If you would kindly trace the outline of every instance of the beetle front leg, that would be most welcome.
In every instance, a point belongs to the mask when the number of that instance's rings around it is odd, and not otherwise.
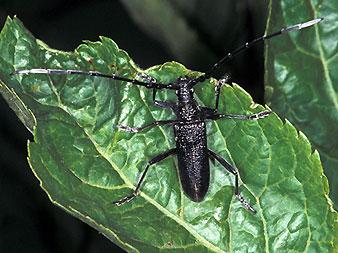
[[[174,148],[159,155],[150,160],[147,165],[144,172],[139,180],[135,189],[132,194],[122,198],[121,199],[117,201],[113,201],[113,204],[120,206],[132,200],[138,195],[139,191],[147,173],[150,166],[156,163],[161,161],[170,156],[176,154],[176,148]]]
[[[230,78],[230,73],[226,73],[218,82],[215,88],[215,98],[216,96],[215,105],[214,113],[217,113],[218,111],[219,103],[219,99],[220,95],[221,87],[229,81],[231,77]]]
[[[180,122],[176,120],[158,120],[160,121],[155,121],[151,123],[141,127],[133,127],[122,125],[118,125],[117,127],[122,130],[135,133],[139,132],[147,128],[149,128],[155,126],[159,126],[178,123]]]
[[[228,163],[225,159],[221,157],[212,151],[210,150],[208,150],[210,156],[215,159],[229,172],[235,176],[235,194],[236,196],[245,208],[255,214],[256,212],[256,211],[244,198],[240,193],[239,190],[238,173],[232,165]]]
[[[173,103],[156,100],[156,95],[157,89],[161,90],[162,89],[166,89],[166,87],[165,86],[161,87],[153,88],[153,92],[152,99],[154,104],[159,107],[164,108],[174,109],[173,110],[176,108],[176,104]],[[138,74],[138,77],[143,79],[150,83],[155,83],[157,82],[156,79],[146,74],[142,73]]]
[[[161,108],[174,110],[172,111],[176,112],[177,110],[177,105],[175,103],[164,101],[156,100],[156,91],[158,90],[154,89],[153,90],[153,97],[152,95],[153,103],[157,106]]]

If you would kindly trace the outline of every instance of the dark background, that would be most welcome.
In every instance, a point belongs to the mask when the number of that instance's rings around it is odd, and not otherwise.
[[[230,50],[264,33],[267,9],[267,2],[243,0],[215,1],[192,0],[186,1],[183,7],[176,1],[168,1],[174,9],[176,13],[183,17],[187,25],[196,35],[199,42],[206,50],[202,54],[197,53],[187,57],[181,56],[170,48],[167,43],[156,36],[156,31],[147,32],[129,15],[130,11],[121,1],[95,1],[83,0],[79,1],[13,0],[0,0],[0,23],[2,28],[7,16],[17,15],[34,36],[47,43],[50,47],[66,51],[74,50],[83,40],[97,41],[100,34],[112,38],[122,49],[126,50],[140,67],[145,68],[171,60],[179,61],[189,68],[196,70],[204,71],[225,54],[226,50]],[[50,202],[47,196],[42,190],[27,164],[27,139],[34,139],[13,113],[2,98],[0,99],[0,252],[12,253],[21,252],[82,252],[124,252],[92,228],[67,214]],[[227,72],[231,73],[232,81],[241,85],[254,97],[255,102],[264,103],[263,84],[263,44],[242,54],[219,71],[218,78]],[[194,53],[195,45],[188,45]],[[170,24],[167,31],[170,33]]]

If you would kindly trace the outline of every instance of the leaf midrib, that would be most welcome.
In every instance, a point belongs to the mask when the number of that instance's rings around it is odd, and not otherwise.
[[[183,227],[201,243],[210,249],[218,253],[224,253],[224,251],[220,248],[208,241],[196,232],[195,232],[194,228],[184,221],[180,219],[176,216],[167,210],[142,191],[140,191],[140,195],[159,210],[168,217],[175,221]],[[88,131],[87,131],[82,127],[79,124],[74,118],[71,113],[67,109],[67,107],[60,103],[57,107],[61,109],[71,117],[79,128],[82,129],[88,138],[94,146],[96,150],[103,158],[109,162],[114,170],[118,173],[121,178],[130,189],[134,189],[134,186],[130,180],[126,177],[124,175],[118,167],[114,162],[110,160],[108,156],[106,156],[104,151],[101,151],[101,148],[97,144]],[[163,135],[167,142],[169,141],[164,133],[162,126],[160,127]],[[41,102],[33,98],[37,103],[42,104]],[[52,107],[52,105],[46,105]],[[90,185],[92,184],[87,184]]]
[[[317,41],[320,54],[320,58],[323,66],[326,82],[323,84],[327,86],[328,94],[328,96],[331,100],[334,105],[336,110],[338,110],[338,102],[335,90],[334,91],[332,80],[331,80],[328,68],[327,61],[325,57],[322,43],[320,38],[318,26],[315,26],[316,41]],[[314,17],[317,18],[317,14],[312,4],[310,3],[312,9],[314,13]]]
[[[326,60],[324,52],[322,43],[320,38],[318,25],[313,28],[315,29],[316,39],[317,42],[320,55],[320,60],[322,64],[326,81],[324,84],[327,88],[328,98],[330,99],[334,106],[337,111],[338,109],[338,101],[335,90],[333,86],[332,80],[331,80],[328,68],[327,60]],[[311,6],[313,13],[314,18],[318,18],[317,13],[311,1],[309,0],[308,0],[308,4]]]
[[[61,109],[71,117],[79,128],[82,129],[88,138],[92,143],[99,154],[106,160],[110,163],[114,170],[118,173],[121,178],[130,189],[135,188],[131,181],[126,177],[124,175],[115,163],[109,159],[109,157],[105,155],[105,152],[96,144],[95,140],[91,137],[90,133],[80,126],[76,119],[74,119],[73,115],[67,110],[67,106],[63,105],[61,99],[59,99],[58,93],[55,89],[54,81],[50,77],[49,82],[53,91],[54,95],[56,95],[58,104],[57,106],[42,103],[33,97],[30,97],[39,104],[51,107],[56,107]],[[196,232],[195,232],[194,228],[187,223],[177,217],[160,205],[150,197],[143,192],[141,190],[139,195],[140,195],[146,199],[150,203],[168,217],[175,221],[183,227],[201,243],[210,249],[216,252],[220,253],[224,253],[224,251],[215,245],[208,241]],[[162,127],[159,127],[167,143],[169,144],[168,140],[164,132]],[[143,100],[147,107],[150,112],[151,112],[146,102]],[[51,50],[48,48],[44,47],[47,52]],[[153,118],[154,120],[153,114],[151,114]],[[179,191],[182,192],[182,190]]]
[[[196,232],[194,230],[189,224],[183,221],[163,207],[146,194],[144,192],[140,191],[140,195],[159,210],[167,216],[175,221],[187,230],[192,235],[201,242],[202,242],[211,249],[215,251],[216,252],[223,253],[225,252],[218,247],[216,247],[216,246],[205,239]],[[85,134],[86,134],[93,144],[98,153],[102,155],[111,165],[115,171],[119,174],[122,180],[133,190],[134,186],[129,180],[120,170],[116,164],[103,154],[105,152],[101,152],[100,149],[92,138],[91,138],[89,133],[84,129]]]

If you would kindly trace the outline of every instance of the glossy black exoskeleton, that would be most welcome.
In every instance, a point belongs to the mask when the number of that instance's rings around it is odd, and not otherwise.
[[[102,73],[93,71],[46,69],[17,70],[12,74],[70,74],[94,76],[108,78],[123,81],[153,89],[153,101],[155,105],[164,108],[170,108],[176,115],[176,120],[166,120],[156,121],[142,127],[119,126],[120,129],[131,132],[138,132],[153,126],[166,125],[172,125],[174,129],[176,147],[157,156],[150,160],[139,180],[135,189],[132,194],[114,202],[118,206],[130,201],[137,196],[150,166],[172,155],[176,155],[178,160],[178,165],[181,184],[185,193],[192,201],[199,202],[203,200],[208,190],[210,175],[209,159],[217,160],[226,170],[235,176],[235,195],[247,210],[256,213],[255,209],[243,198],[239,191],[239,186],[238,173],[234,167],[224,159],[212,151],[207,148],[206,121],[211,120],[227,119],[248,120],[257,120],[267,116],[272,112],[267,110],[256,114],[248,115],[218,114],[218,107],[220,91],[222,84],[228,81],[228,76],[219,81],[215,91],[216,99],[215,108],[200,107],[194,98],[193,87],[197,84],[206,80],[222,65],[239,53],[259,42],[290,31],[302,29],[316,24],[323,19],[319,18],[307,22],[294,25],[287,27],[269,35],[265,35],[243,45],[225,56],[218,62],[207,72],[196,78],[182,77],[178,78],[175,82],[166,84],[157,83],[155,80],[148,76],[141,76],[144,80],[131,79]],[[177,103],[173,103],[156,100],[156,90],[165,89],[176,90],[177,98]]]

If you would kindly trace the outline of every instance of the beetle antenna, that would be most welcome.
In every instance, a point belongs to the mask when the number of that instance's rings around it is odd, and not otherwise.
[[[12,75],[27,74],[43,74],[64,75],[83,75],[88,76],[101,77],[116,80],[128,82],[136,85],[143,86],[147,88],[166,89],[176,89],[176,86],[172,83],[165,84],[154,82],[156,81],[150,80],[149,82],[145,82],[134,79],[131,79],[119,76],[112,74],[105,74],[100,72],[94,71],[69,70],[55,69],[50,69],[34,68],[36,69],[31,69],[17,70],[10,74]]]
[[[210,68],[207,72],[196,78],[191,80],[192,87],[193,86],[200,82],[202,82],[211,77],[214,72],[227,62],[236,56],[236,55],[262,41],[267,40],[279,35],[293,31],[298,30],[300,30],[309,27],[318,23],[322,21],[324,19],[322,18],[317,18],[307,22],[301,23],[294,25],[289,26],[271,34],[266,35],[259,37],[255,39],[250,42],[248,42],[234,50],[235,51],[230,52]]]

